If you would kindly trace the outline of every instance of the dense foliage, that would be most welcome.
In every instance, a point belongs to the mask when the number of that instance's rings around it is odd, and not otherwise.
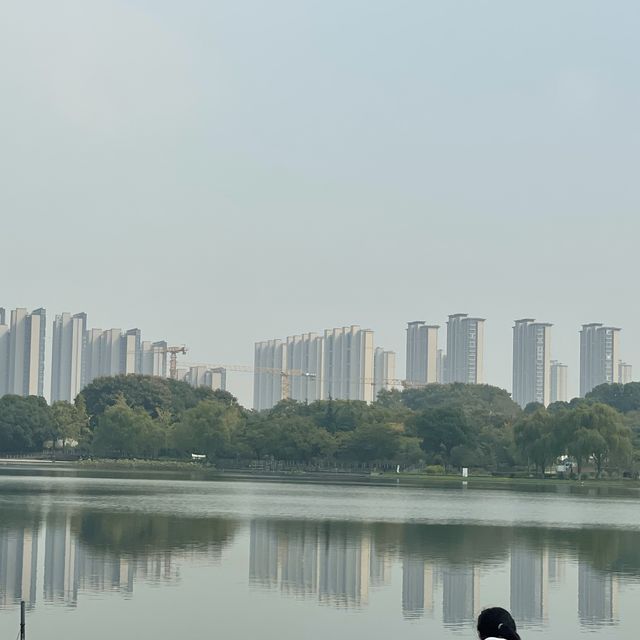
[[[37,451],[45,446],[108,457],[190,458],[192,453],[204,455],[210,460],[276,460],[305,464],[384,465],[448,470],[465,466],[491,471],[536,470],[541,473],[568,456],[577,472],[630,471],[636,469],[640,439],[640,384],[604,385],[595,389],[587,398],[545,407],[533,404],[521,410],[502,389],[486,385],[450,384],[381,392],[375,403],[333,400],[300,403],[287,399],[266,412],[246,411],[229,392],[195,389],[183,382],[143,376],[118,376],[98,379],[86,387],[73,404],[57,402],[50,406],[41,398],[0,397],[0,451],[7,453]]]

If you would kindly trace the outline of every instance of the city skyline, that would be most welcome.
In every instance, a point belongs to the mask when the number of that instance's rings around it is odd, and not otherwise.
[[[87,327],[87,312],[56,314],[47,331],[46,324],[46,309],[41,307],[30,313],[24,307],[9,311],[3,306],[0,310],[0,364],[9,357],[11,333],[8,326],[12,315],[27,322],[34,313],[38,321],[38,348],[31,354],[39,362],[38,375],[31,377],[32,385],[42,384],[42,395],[51,401],[74,398],[73,392],[78,388],[78,375],[81,388],[98,375],[113,375],[125,372],[168,377],[167,341],[143,341],[140,329],[96,329]],[[401,351],[395,352],[369,343],[367,367],[384,362],[385,375],[373,367],[373,373],[364,377],[367,382],[361,385],[368,401],[383,387],[390,388],[399,384],[397,369],[405,364],[404,379],[410,384],[410,350],[414,349],[413,358],[414,378],[424,377],[426,370],[416,373],[419,367],[415,349],[423,349],[422,357],[432,358],[435,350],[435,363],[428,364],[431,380],[435,369],[437,381],[445,382],[447,373],[447,355],[444,348],[450,340],[448,328],[453,322],[455,331],[461,322],[473,322],[480,358],[480,375],[486,359],[485,350],[489,355],[489,361],[502,357],[486,347],[483,336],[487,322],[483,319],[459,313],[449,314],[445,337],[439,335],[440,325],[417,321],[407,322]],[[602,365],[597,375],[610,377],[614,380],[633,381],[633,365],[621,356],[628,351],[620,348],[620,328],[596,323],[583,323],[578,334],[582,347],[578,349],[580,366],[573,370],[564,362],[557,361],[555,339],[553,349],[547,344],[540,380],[544,380],[542,396],[545,405],[557,398],[568,400],[579,395],[568,390],[578,386],[585,347],[584,331],[609,334],[610,352],[606,375]],[[305,376],[290,376],[291,397],[312,400],[325,398],[324,383],[326,374],[323,347],[324,341],[334,330],[326,330],[324,334],[316,333],[301,334],[270,342],[282,345],[282,365],[277,365],[276,359],[270,361],[273,369],[308,371],[319,365],[323,375]],[[249,406],[237,372],[251,373],[255,381],[255,352],[253,366],[240,363],[231,363],[229,372],[218,360],[210,364],[194,364],[178,361],[178,377],[196,386],[203,385],[231,391]],[[539,323],[531,318],[514,321],[510,358],[512,362],[511,383],[503,386],[496,381],[485,379],[482,383],[502,387],[514,395],[517,355],[516,327],[528,327],[527,331],[542,331],[544,343],[550,343],[551,323]],[[271,405],[282,397],[282,381],[273,376]],[[85,332],[84,358],[78,358],[79,336]],[[604,346],[604,341],[590,338],[591,350]],[[0,395],[10,382],[0,377]],[[514,400],[524,406],[528,396],[519,401],[516,391]],[[59,365],[64,352],[64,372]],[[65,380],[54,380],[53,371]],[[255,388],[251,386],[251,394],[255,402]],[[382,379],[395,381],[382,385]],[[371,393],[363,389],[370,386]]]

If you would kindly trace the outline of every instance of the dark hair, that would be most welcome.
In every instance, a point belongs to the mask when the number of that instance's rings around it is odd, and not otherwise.
[[[504,609],[499,607],[491,607],[483,610],[478,617],[477,626],[478,633],[481,640],[492,637],[501,638],[508,640],[521,640],[516,629],[516,624],[510,613]]]

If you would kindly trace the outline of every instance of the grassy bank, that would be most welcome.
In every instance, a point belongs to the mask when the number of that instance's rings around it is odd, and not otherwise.
[[[84,459],[69,463],[74,466],[85,469],[124,470],[155,471],[175,471],[206,474],[217,471],[214,465],[187,461],[171,460],[120,459],[109,459],[93,458],[91,459]]]
[[[463,483],[470,487],[481,488],[521,488],[559,488],[564,487],[568,488],[575,487],[587,488],[592,487],[629,489],[640,490],[640,481],[629,479],[601,479],[591,478],[579,480],[574,479],[524,477],[502,477],[482,475],[476,476],[472,475],[467,478],[463,478],[459,475],[438,475],[418,473],[397,474],[389,472],[378,477],[389,480],[394,479],[404,485],[442,485],[459,486]]]

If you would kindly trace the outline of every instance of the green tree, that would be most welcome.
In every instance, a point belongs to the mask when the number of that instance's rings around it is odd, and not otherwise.
[[[532,413],[524,415],[514,424],[514,438],[516,446],[525,459],[533,463],[543,476],[547,467],[561,452],[561,445],[554,429],[554,422],[548,411],[539,408]]]
[[[211,459],[231,455],[230,446],[234,433],[241,425],[242,417],[239,408],[235,406],[229,406],[222,401],[216,400],[203,400],[194,407],[185,411],[175,426],[174,433],[174,442],[177,449],[185,454],[196,453],[206,454]]]
[[[63,451],[73,442],[79,443],[88,427],[89,418],[83,408],[82,402],[77,405],[71,404],[65,401],[57,401],[52,404],[51,411],[54,433],[53,432],[54,449],[56,445],[56,441],[61,441],[61,446]]]
[[[22,397],[15,395],[6,395],[0,398],[0,451],[8,453],[20,453],[41,450],[45,441],[50,440],[54,433],[54,426],[50,408],[43,398],[34,396]]]
[[[597,386],[593,390],[586,394],[586,400],[593,402],[606,404],[622,413],[640,410],[640,382],[632,382],[626,384],[608,383]]]
[[[92,424],[95,424],[97,417],[104,413],[107,408],[116,404],[121,396],[127,405],[135,409],[144,409],[152,418],[157,418],[161,410],[168,411],[176,419],[186,410],[194,407],[203,400],[217,400],[227,404],[236,404],[232,395],[225,392],[213,391],[204,387],[194,388],[186,382],[152,376],[134,375],[118,375],[118,376],[98,378],[84,388],[80,395],[85,403],[87,412],[91,419]]]
[[[131,456],[142,456],[156,457],[160,449],[164,447],[163,434],[161,428],[143,409],[129,407],[121,395],[114,405],[107,407],[103,413],[97,417],[92,446],[92,451],[97,455],[122,457]]]
[[[473,447],[476,443],[474,433],[463,410],[457,406],[451,408],[438,408],[425,410],[409,419],[407,425],[410,432],[415,434],[422,439],[422,447],[424,451],[434,456],[439,456],[446,467],[452,463],[452,450],[457,447]]]
[[[398,430],[385,424],[373,423],[359,426],[354,430],[345,434],[338,452],[339,456],[347,460],[370,463],[376,461],[392,461],[398,454],[401,444],[401,435]]]
[[[581,473],[584,460],[593,459],[596,467],[597,475],[601,474],[607,462],[614,461],[624,464],[630,459],[632,449],[631,430],[625,425],[621,414],[610,406],[600,403],[589,404],[585,403],[577,406],[566,413],[563,418],[564,425],[564,438],[568,453],[576,458],[578,466],[578,472]]]

